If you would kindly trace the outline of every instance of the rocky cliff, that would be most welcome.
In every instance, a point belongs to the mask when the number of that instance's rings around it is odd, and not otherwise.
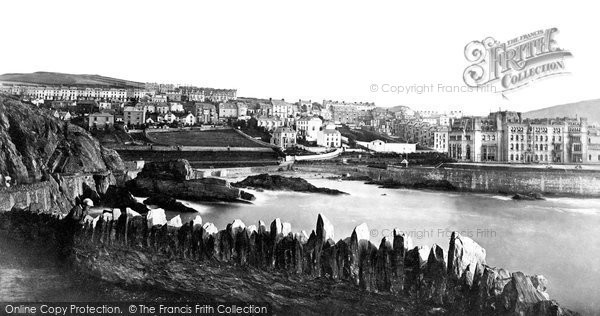
[[[115,151],[102,147],[99,142],[82,128],[54,118],[47,111],[21,102],[10,97],[0,95],[0,174],[9,175],[18,183],[33,183],[44,179],[46,175],[58,173],[64,174],[81,173],[89,173],[120,170],[124,169],[123,162]]]

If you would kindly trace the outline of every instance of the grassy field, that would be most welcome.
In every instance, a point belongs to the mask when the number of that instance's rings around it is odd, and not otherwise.
[[[182,131],[162,132],[149,133],[149,139],[158,144],[177,146],[194,146],[217,147],[266,147],[245,137],[244,137],[233,130],[210,130],[206,131],[194,130],[186,130]]]
[[[144,88],[144,83],[96,75],[82,74],[71,74],[51,72],[36,72],[34,73],[13,73],[0,75],[0,81],[24,83],[44,85],[57,85],[76,86],[80,85],[102,87],[129,88]]]

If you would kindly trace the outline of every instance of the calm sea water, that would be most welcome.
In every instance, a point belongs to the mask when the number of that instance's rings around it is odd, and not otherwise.
[[[304,230],[309,234],[315,227],[318,213],[322,213],[335,225],[335,239],[346,238],[358,224],[367,223],[372,232],[371,241],[378,245],[382,236],[390,235],[393,228],[397,228],[412,236],[415,245],[429,245],[437,243],[447,250],[450,231],[457,230],[470,237],[487,249],[487,264],[529,274],[544,274],[549,281],[549,295],[564,305],[585,314],[600,314],[600,207],[600,199],[551,198],[545,201],[512,201],[510,197],[493,195],[437,192],[397,189],[383,189],[358,182],[341,182],[323,179],[308,179],[315,185],[338,189],[351,194],[344,196],[334,196],[288,192],[253,192],[257,198],[254,204],[209,203],[205,204],[186,202],[197,210],[205,222],[213,222],[220,230],[235,219],[241,219],[247,226],[262,220],[268,224],[277,217],[291,223],[294,231]],[[131,299],[169,299],[167,294],[122,288],[104,283],[90,283],[87,279],[51,259],[40,259],[39,253],[12,246],[6,240],[0,239],[0,300],[37,300],[44,299],[77,300],[118,299],[128,295]],[[181,214],[183,221],[192,219],[198,214]],[[168,219],[178,214],[169,213]]]

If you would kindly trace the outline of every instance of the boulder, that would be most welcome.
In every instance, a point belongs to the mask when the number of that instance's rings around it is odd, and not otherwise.
[[[322,214],[319,214],[317,220],[316,235],[320,240],[325,241],[329,239],[334,239],[334,228],[330,221]]]
[[[483,267],[485,264],[486,253],[484,249],[471,239],[467,237],[463,236],[456,232],[453,232],[451,236],[448,254],[448,276],[456,281],[464,277],[465,282],[470,286],[473,284],[473,280],[476,274],[483,273]],[[469,270],[469,273],[465,275],[465,271]]]
[[[153,209],[148,212],[146,216],[148,227],[149,228],[151,228],[157,225],[161,226],[167,224],[167,221],[165,211],[162,209]]]
[[[326,188],[319,188],[311,184],[306,180],[302,178],[292,177],[286,177],[278,175],[261,174],[259,175],[250,176],[239,182],[231,184],[236,187],[245,188],[251,187],[252,188],[257,188],[269,190],[278,190],[302,192],[321,193],[335,195],[348,194],[338,190]]]
[[[167,222],[167,225],[171,227],[175,227],[178,228],[183,226],[180,215],[176,215],[176,216],[172,218],[172,219]]]
[[[238,202],[246,202],[254,199],[250,193],[242,194],[242,190],[232,187],[226,180],[214,178],[207,178],[188,180],[179,180],[155,178],[149,176],[143,177],[139,177],[126,183],[126,187],[134,194],[138,196],[153,196],[158,195],[167,196],[173,198],[195,201],[215,201]]]
[[[168,211],[177,212],[182,213],[197,212],[197,210],[187,206],[173,198],[167,195],[157,194],[158,195],[153,195],[145,200],[144,199],[144,204],[149,205],[155,205]]]
[[[195,179],[195,172],[187,160],[183,159],[174,160],[163,162],[147,162],[137,177],[140,178],[147,178],[165,180],[171,180],[182,181]]]
[[[518,315],[532,314],[535,305],[541,302],[548,300],[547,295],[543,294],[535,288],[530,278],[526,276],[521,272],[516,272],[511,275],[511,279],[505,286],[499,299],[501,308],[503,312]]]

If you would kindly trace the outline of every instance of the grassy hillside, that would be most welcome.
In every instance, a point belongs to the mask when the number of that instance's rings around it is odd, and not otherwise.
[[[573,103],[553,106],[523,113],[523,118],[543,118],[568,117],[575,117],[575,116],[587,118],[589,123],[600,123],[600,99],[593,100],[589,100]]]
[[[181,130],[183,131],[163,132],[159,132],[149,133],[148,137],[155,143],[174,146],[194,146],[217,147],[266,147],[245,137],[244,137],[233,130],[208,130],[204,131],[196,130]]]
[[[121,79],[106,77],[98,75],[78,74],[70,74],[51,72],[37,72],[33,73],[12,73],[0,75],[0,81],[41,85],[85,86],[112,87],[119,88],[144,88],[144,83],[125,80]]]

